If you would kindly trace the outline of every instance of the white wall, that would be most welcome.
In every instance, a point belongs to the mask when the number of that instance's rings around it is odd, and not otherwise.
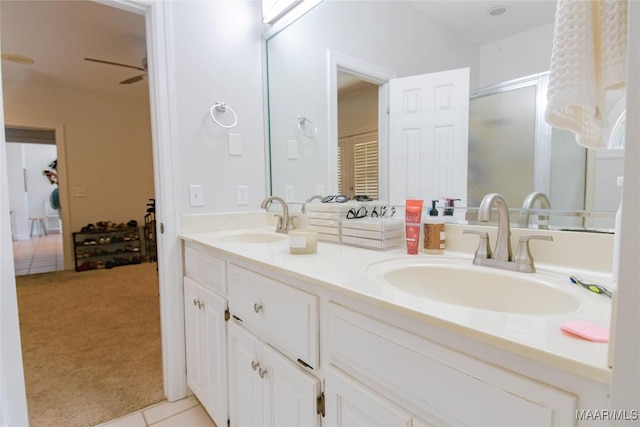
[[[179,146],[179,174],[177,209],[182,214],[207,213],[258,209],[266,194],[265,173],[264,125],[262,87],[262,52],[261,35],[263,30],[260,3],[255,1],[181,1],[166,3],[170,17],[171,33],[169,41],[172,52],[170,67],[173,71],[176,98],[174,113],[177,126],[173,131],[175,140]],[[237,113],[238,123],[231,131],[217,126],[208,114],[214,102],[224,102]],[[204,207],[189,207],[188,185],[202,185],[204,189]],[[230,133],[240,134],[242,156],[229,156],[227,138]],[[239,207],[236,202],[236,185],[248,185],[249,205]]]
[[[470,89],[489,86],[522,77],[547,71],[549,70],[553,40],[553,23],[519,33],[515,35],[482,46],[480,50],[480,64],[478,86]]]
[[[154,196],[149,105],[148,100],[121,96],[115,96],[47,84],[35,84],[25,85],[5,79],[3,83],[5,116],[6,123],[63,125],[66,150],[66,158],[58,158],[58,170],[66,166],[68,172],[66,184],[71,190],[69,201],[70,231],[78,231],[86,224],[101,221],[127,222],[130,218],[142,222],[146,209],[147,199]],[[86,189],[86,197],[73,197],[73,189]]]

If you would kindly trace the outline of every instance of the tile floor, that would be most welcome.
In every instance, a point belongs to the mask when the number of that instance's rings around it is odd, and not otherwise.
[[[198,401],[193,395],[186,398],[172,403],[165,401],[142,410],[103,424],[97,427],[207,427],[216,427],[215,423],[209,417]]]
[[[50,234],[42,236],[35,236],[27,240],[17,240],[13,241],[13,247],[15,270],[16,276],[21,275],[49,272],[53,271],[64,270],[62,239],[62,234]]]

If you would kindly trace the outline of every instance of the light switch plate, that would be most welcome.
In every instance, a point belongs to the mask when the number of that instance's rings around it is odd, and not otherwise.
[[[78,198],[87,197],[87,191],[86,187],[74,187],[71,189],[72,195],[72,196]]]
[[[190,185],[189,188],[190,206],[193,207],[204,206],[203,193],[203,185]]]
[[[297,140],[293,139],[289,139],[288,142],[288,159],[292,160],[296,160],[299,159],[298,148],[298,144]]]
[[[242,152],[241,135],[234,133],[228,133],[228,152],[229,156],[242,156]]]

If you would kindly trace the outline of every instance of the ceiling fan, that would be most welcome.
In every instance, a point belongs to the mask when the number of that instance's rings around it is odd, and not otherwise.
[[[110,65],[118,66],[123,67],[144,71],[144,73],[124,80],[119,83],[122,84],[129,84],[137,82],[143,80],[147,73],[147,59],[145,55],[141,62],[143,67],[125,64],[109,61],[91,58],[84,58],[84,60],[94,62]]]

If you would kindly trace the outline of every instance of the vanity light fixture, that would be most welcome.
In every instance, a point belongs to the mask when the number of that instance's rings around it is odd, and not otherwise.
[[[303,0],[262,0],[262,4],[263,22],[269,24],[273,23],[284,15],[295,6]]]
[[[491,8],[487,10],[487,14],[490,16],[498,16],[502,15],[507,12],[508,8],[507,6],[503,5],[499,5]]]
[[[17,54],[7,53],[2,53],[1,57],[4,60],[22,65],[30,65],[34,63],[35,62],[32,58],[25,56]]]

